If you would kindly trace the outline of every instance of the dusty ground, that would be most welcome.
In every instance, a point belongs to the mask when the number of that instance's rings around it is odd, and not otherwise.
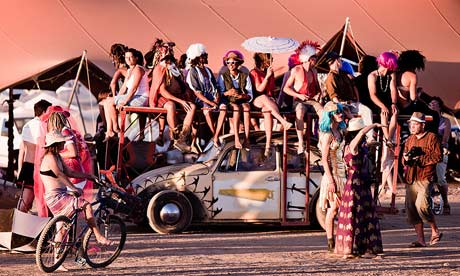
[[[452,184],[450,188],[450,197],[453,215],[449,216],[437,216],[439,226],[444,234],[442,241],[435,246],[418,249],[408,248],[408,244],[415,239],[414,231],[406,225],[404,214],[386,215],[381,220],[385,254],[377,259],[357,259],[345,260],[325,252],[325,232],[308,229],[271,227],[244,228],[238,227],[215,227],[205,230],[196,227],[183,234],[166,236],[130,227],[126,246],[120,257],[109,267],[102,269],[93,269],[86,267],[80,268],[70,260],[65,262],[70,271],[65,275],[279,275],[335,275],[339,274],[356,275],[387,275],[391,276],[414,275],[460,275],[460,184]],[[35,263],[35,255],[0,252],[0,275],[35,275],[40,273]],[[402,208],[404,190],[401,186],[398,197],[398,207]],[[429,233],[427,229],[425,238],[429,239]]]

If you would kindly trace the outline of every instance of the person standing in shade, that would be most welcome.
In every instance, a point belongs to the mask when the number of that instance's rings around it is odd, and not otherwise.
[[[440,241],[443,235],[438,228],[430,203],[433,186],[433,182],[436,175],[436,164],[442,160],[441,153],[441,146],[437,135],[431,132],[425,131],[425,114],[418,112],[414,112],[409,121],[410,135],[405,144],[403,154],[403,164],[405,167],[406,195],[406,211],[409,224],[413,225],[417,236],[417,240],[411,243],[410,247],[426,247],[423,227],[423,223],[429,224],[431,229],[430,245],[434,245]]]
[[[48,107],[52,105],[51,103],[45,100],[41,100],[34,104],[34,111],[35,117],[24,125],[21,135],[22,137],[18,158],[18,182],[22,186],[23,190],[20,203],[19,204],[19,211],[28,212],[32,207],[33,201],[35,197],[34,194],[34,181],[33,177],[34,173],[34,164],[36,149],[38,142],[37,140],[40,134],[46,130],[39,131],[42,126],[41,118],[45,113]]]
[[[441,108],[443,105],[443,101],[438,97],[433,97],[429,104],[430,108],[438,113],[440,118],[438,130],[438,136],[441,140],[441,144],[443,157],[442,161],[436,165],[436,169],[437,181],[440,187],[440,191],[443,202],[443,215],[450,215],[451,210],[450,205],[448,201],[448,184],[446,178],[446,172],[448,160],[449,148],[449,144],[448,144],[451,133],[451,124],[449,119],[441,115]]]

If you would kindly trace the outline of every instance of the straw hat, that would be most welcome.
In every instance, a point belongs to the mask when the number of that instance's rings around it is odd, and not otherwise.
[[[348,123],[348,128],[346,129],[350,132],[354,131],[358,131],[365,127],[365,126],[364,122],[362,118],[351,118]]]
[[[423,113],[419,112],[414,112],[411,117],[408,121],[408,122],[413,121],[419,122],[420,123],[424,123],[426,122],[425,117],[425,115]]]
[[[44,147],[45,148],[49,147],[56,143],[64,142],[67,140],[65,136],[62,135],[59,131],[55,130],[46,134],[46,143]]]
[[[329,112],[336,111],[338,110],[338,106],[337,103],[332,102],[334,101],[330,101],[325,104],[323,109],[325,112]]]

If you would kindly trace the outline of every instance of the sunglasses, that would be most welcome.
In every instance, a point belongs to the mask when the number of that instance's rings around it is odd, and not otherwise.
[[[235,61],[226,61],[226,64],[236,64],[239,62]]]

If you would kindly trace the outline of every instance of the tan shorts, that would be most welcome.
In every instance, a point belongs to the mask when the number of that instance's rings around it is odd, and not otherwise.
[[[433,186],[431,182],[427,180],[422,181],[414,181],[414,183],[406,186],[406,205],[407,219],[409,224],[414,225],[422,223],[429,223],[434,222],[434,214],[431,208],[431,193]]]

